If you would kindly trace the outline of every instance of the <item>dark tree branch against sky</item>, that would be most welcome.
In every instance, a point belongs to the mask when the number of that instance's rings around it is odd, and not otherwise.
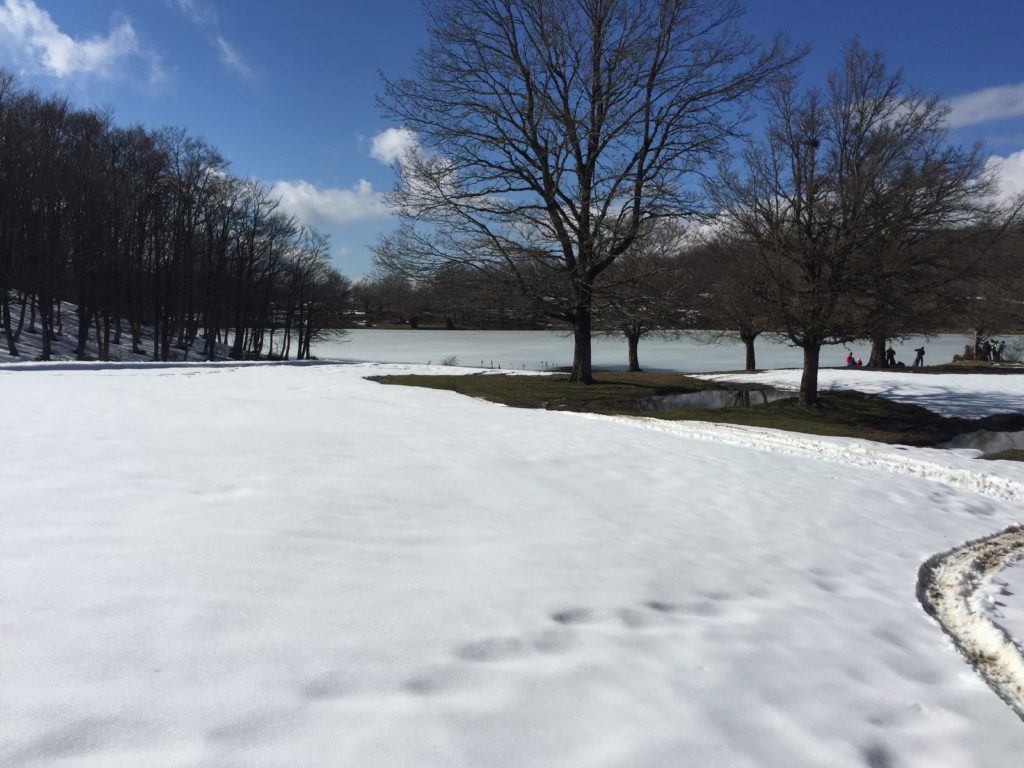
[[[786,72],[800,56],[780,40],[766,46],[740,30],[741,4],[706,0],[441,0],[429,4],[431,42],[418,57],[415,78],[388,80],[381,103],[384,111],[418,137],[398,164],[399,182],[390,200],[406,225],[376,248],[381,265],[410,275],[422,276],[454,262],[515,274],[523,287],[548,304],[547,313],[572,325],[575,345],[571,381],[590,384],[593,293],[596,279],[639,238],[648,222],[660,218],[689,218],[706,211],[698,177],[728,151],[748,118],[747,105],[765,84]],[[551,279],[537,283],[529,279],[540,271]]]

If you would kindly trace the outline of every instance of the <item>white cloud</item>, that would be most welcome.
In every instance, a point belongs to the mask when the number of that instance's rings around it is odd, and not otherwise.
[[[392,165],[401,160],[408,150],[418,147],[418,142],[413,131],[407,128],[389,128],[377,134],[372,138],[371,157],[387,165]]]
[[[992,87],[955,97],[948,101],[951,110],[948,120],[950,126],[954,128],[984,123],[1014,117],[1024,116],[1024,82],[1015,84]]]
[[[254,73],[248,64],[237,50],[222,36],[218,35],[215,39],[215,44],[219,52],[221,61],[227,66],[248,79],[254,79]]]
[[[316,226],[330,225],[344,227],[362,221],[383,218],[392,213],[385,204],[381,193],[374,191],[372,184],[362,178],[351,189],[319,188],[304,180],[274,182],[271,192],[280,199],[282,208],[305,224]]]
[[[24,66],[41,69],[59,78],[80,75],[112,76],[116,71],[117,65],[126,59],[137,57],[149,60],[151,80],[160,80],[163,76],[159,66],[159,59],[153,54],[142,50],[132,24],[124,18],[104,37],[96,36],[78,41],[61,30],[46,11],[38,7],[33,0],[5,0],[0,10],[0,46],[8,49]]]
[[[1024,149],[1006,157],[992,156],[987,162],[987,167],[996,171],[1000,181],[1000,189],[998,195],[999,199],[1007,201],[1017,195],[1024,194]]]
[[[215,26],[218,22],[217,12],[210,6],[198,0],[165,0],[165,4],[176,7],[194,23],[198,26]]]
[[[165,4],[180,11],[185,16],[197,27],[206,31],[210,43],[216,50],[222,64],[248,80],[256,80],[255,72],[240,52],[219,30],[219,18],[215,8],[202,0],[164,0]]]

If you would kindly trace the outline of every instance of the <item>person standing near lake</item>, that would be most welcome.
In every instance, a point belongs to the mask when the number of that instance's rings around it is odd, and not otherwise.
[[[886,350],[885,357],[885,367],[896,367],[895,350],[891,346]]]
[[[923,366],[923,362],[925,353],[925,347],[915,348],[916,356],[913,363],[913,367]]]

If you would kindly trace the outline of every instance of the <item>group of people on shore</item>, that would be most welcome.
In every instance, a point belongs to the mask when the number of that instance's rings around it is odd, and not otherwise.
[[[998,341],[994,339],[977,339],[974,345],[969,344],[965,346],[963,355],[954,355],[953,362],[968,361],[981,361],[999,363],[1005,362],[1006,349],[1007,345],[1005,340]]]
[[[1005,340],[999,341],[992,339],[985,339],[983,343],[976,344],[976,353],[977,359],[984,361],[997,362],[1002,362],[1003,355],[1005,351],[1006,345]]]
[[[891,368],[903,368],[907,366],[901,361],[897,361],[895,355],[895,350],[890,346],[886,351],[885,356],[882,363],[882,367]],[[913,367],[918,367],[923,366],[925,351],[925,347],[915,348],[916,355],[913,363]],[[846,362],[846,367],[858,367],[863,365],[862,359],[854,357],[852,351],[848,351]]]

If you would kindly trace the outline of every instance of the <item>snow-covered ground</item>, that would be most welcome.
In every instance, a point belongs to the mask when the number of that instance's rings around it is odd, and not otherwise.
[[[834,389],[854,390],[883,396],[893,400],[917,404],[943,415],[975,418],[998,413],[1024,413],[1024,369],[1015,374],[985,375],[952,373],[948,374],[920,374],[897,370],[867,370],[855,368],[821,369],[819,375],[819,391]],[[801,369],[784,369],[750,373],[708,374],[700,377],[712,380],[755,383],[773,387],[799,389]]]
[[[992,619],[1005,629],[1020,649],[1024,653],[1024,559],[1020,559],[1004,570],[993,580],[986,594],[989,614]]]
[[[1024,725],[955,651],[915,598],[918,567],[930,555],[1023,521],[1024,464],[975,461],[971,452],[912,449],[715,425],[685,425],[505,408],[444,392],[377,385],[363,376],[424,367],[372,365],[0,369],[0,387],[6,403],[0,525],[0,766],[160,767],[285,766],[558,766],[644,768],[663,766],[919,768],[1017,765],[1024,750]],[[1013,388],[1018,376],[969,377]],[[985,398],[1006,403],[1021,393],[992,390]]]

